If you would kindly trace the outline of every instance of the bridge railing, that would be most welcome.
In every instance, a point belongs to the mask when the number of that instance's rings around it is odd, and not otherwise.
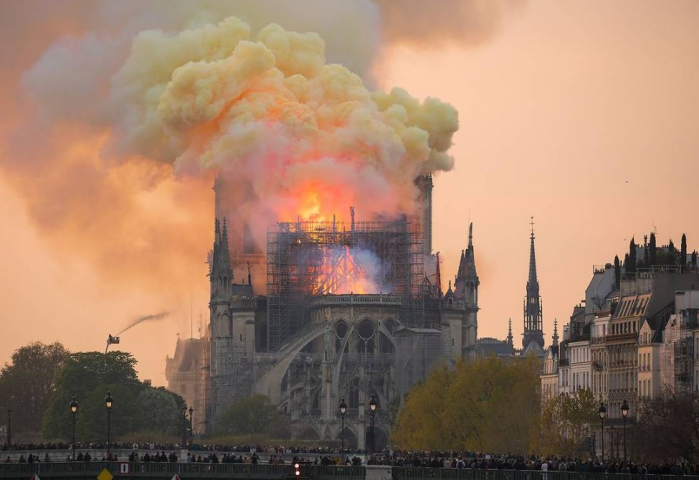
[[[123,476],[144,477],[172,478],[176,474],[183,478],[213,478],[282,479],[294,477],[293,465],[245,464],[178,463],[122,462],[70,462],[66,463],[0,464],[0,478],[24,478],[28,479],[35,475],[48,478],[68,478],[89,477],[94,478],[105,468],[116,477],[120,476],[121,464],[128,464],[128,473]]]
[[[94,478],[105,468],[117,478],[158,478],[168,480],[177,474],[184,480],[197,478],[206,479],[224,478],[241,479],[291,479],[295,477],[293,465],[184,463],[126,462],[57,462],[55,463],[22,463],[0,464],[0,479],[28,479],[35,475],[44,478],[56,478],[66,480]],[[433,479],[456,480],[699,480],[697,476],[615,474],[591,472],[569,472],[525,470],[483,470],[413,467],[384,467],[391,470],[392,480],[414,480]],[[362,480],[367,478],[365,467],[343,466],[325,466],[304,464],[302,468],[302,477],[317,480]],[[121,474],[121,467],[126,463],[129,473]]]
[[[116,477],[130,477],[137,478],[148,477],[170,479],[176,474],[184,480],[191,478],[230,478],[253,479],[291,479],[295,477],[293,464],[276,465],[266,464],[180,463],[132,462],[57,462],[55,463],[22,463],[0,464],[0,479],[28,479],[35,475],[44,478],[60,478],[64,479],[87,478],[94,478],[105,468]],[[303,477],[321,480],[341,479],[348,480],[361,480],[365,478],[365,471],[363,467],[343,466],[302,465]],[[121,468],[125,463],[128,468],[123,474]]]
[[[681,480],[699,480],[698,476],[653,475],[623,474],[613,474],[598,472],[570,472],[527,470],[483,470],[440,468],[412,467],[392,467],[392,480],[448,479],[453,480]]]

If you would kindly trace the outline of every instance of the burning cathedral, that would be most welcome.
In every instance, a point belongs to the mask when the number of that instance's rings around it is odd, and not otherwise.
[[[344,436],[349,446],[365,448],[369,414],[369,401],[373,397],[377,404],[375,445],[384,445],[390,434],[391,416],[412,386],[428,374],[432,366],[440,362],[452,363],[474,357],[477,338],[478,286],[471,225],[453,287],[451,280],[443,292],[438,254],[432,254],[432,177],[424,174],[415,180],[419,195],[417,210],[394,218],[364,220],[351,209],[348,222],[338,220],[281,222],[268,230],[265,254],[246,238],[246,231],[234,231],[228,218],[216,218],[213,248],[209,256],[210,322],[204,339],[180,341],[174,359],[168,359],[168,380],[176,392],[183,377],[182,357],[188,357],[184,370],[189,369],[189,392],[181,392],[199,414],[196,422],[199,432],[213,431],[220,415],[238,399],[264,393],[290,421],[293,435],[298,438],[332,440],[341,438],[338,404],[345,400]],[[264,272],[266,292],[256,292],[254,276]]]
[[[155,135],[150,144],[167,147],[167,154],[177,153],[173,170],[215,178],[215,223],[213,247],[208,257],[210,289],[208,329],[202,339],[181,340],[165,368],[169,386],[194,407],[194,428],[199,432],[213,432],[221,415],[237,400],[258,394],[266,395],[288,419],[295,437],[328,440],[346,438],[349,444],[364,448],[370,399],[377,401],[375,445],[379,446],[388,439],[391,417],[407,392],[439,362],[451,363],[473,356],[477,338],[478,284],[471,235],[454,283],[443,292],[438,257],[432,246],[432,173],[451,170],[454,160],[448,152],[459,123],[455,108],[432,97],[419,101],[398,87],[386,92],[368,90],[360,77],[341,64],[326,61],[324,40],[313,32],[291,32],[273,23],[255,33],[242,20],[231,18],[179,35],[155,34],[171,51],[174,64],[154,80],[166,82],[149,89],[143,104],[148,126],[138,131]],[[342,435],[338,406],[343,399],[348,406]]]

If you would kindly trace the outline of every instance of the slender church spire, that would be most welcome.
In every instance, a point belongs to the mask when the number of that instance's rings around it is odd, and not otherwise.
[[[531,224],[530,247],[530,253],[529,274],[527,286],[527,291],[536,288],[537,294],[538,296],[538,284],[536,264],[535,246],[534,223],[532,215],[530,226]]]
[[[557,346],[559,342],[559,336],[557,330],[557,319],[555,319],[554,322],[554,330],[552,338],[552,344],[553,346]]]
[[[536,341],[543,350],[544,343],[542,325],[542,314],[541,299],[539,291],[539,284],[537,276],[535,248],[534,218],[532,215],[531,220],[529,276],[526,287],[526,295],[524,307],[524,323],[523,346],[525,350],[530,342]]]
[[[475,305],[477,304],[477,290],[480,283],[476,270],[475,257],[475,252],[473,244],[473,224],[469,224],[468,247],[462,254],[455,283],[455,294],[458,299],[464,300],[468,303]]]
[[[514,346],[512,331],[512,322],[511,317],[508,321],[508,331],[507,342],[510,347],[513,348]]]

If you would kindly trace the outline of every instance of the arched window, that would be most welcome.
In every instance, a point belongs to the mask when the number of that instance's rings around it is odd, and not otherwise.
[[[350,383],[349,396],[349,408],[359,408],[359,379],[355,377]]]
[[[348,328],[347,324],[342,319],[336,323],[335,328],[335,334],[336,338],[335,345],[335,351],[338,352],[342,349],[342,343],[345,342],[345,353],[349,352],[348,351],[349,342],[346,339]]]

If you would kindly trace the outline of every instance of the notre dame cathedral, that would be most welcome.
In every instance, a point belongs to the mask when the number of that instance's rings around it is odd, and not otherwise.
[[[334,440],[341,437],[340,401],[345,400],[344,437],[348,446],[364,449],[369,418],[369,402],[372,397],[378,406],[375,416],[375,447],[383,446],[389,438],[391,418],[411,387],[427,375],[432,366],[474,357],[477,339],[478,286],[471,224],[454,282],[443,291],[438,254],[432,254],[432,177],[426,175],[415,180],[420,193],[418,211],[388,219],[356,220],[352,209],[349,221],[303,221],[279,223],[268,231],[265,251],[251,243],[247,230],[222,213],[217,206],[213,248],[209,255],[210,321],[203,339],[179,340],[174,359],[167,358],[167,376],[170,389],[182,394],[195,411],[195,431],[213,431],[220,415],[238,399],[256,394],[266,395],[290,421],[294,438]]]

